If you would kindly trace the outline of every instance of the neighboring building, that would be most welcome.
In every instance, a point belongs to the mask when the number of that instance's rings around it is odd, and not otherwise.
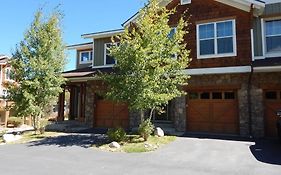
[[[9,116],[9,111],[6,111],[7,103],[8,103],[5,98],[7,96],[7,92],[8,92],[5,86],[4,87],[5,82],[12,81],[13,81],[11,77],[11,68],[9,64],[8,63],[9,57],[5,55],[1,55],[0,53],[0,123],[1,125],[5,125],[5,122]]]
[[[275,113],[281,106],[281,0],[269,0],[265,2],[257,0],[162,0],[161,3],[169,8],[177,7],[177,12],[171,16],[169,24],[175,27],[180,16],[187,8],[190,15],[189,33],[186,37],[187,46],[191,51],[192,62],[186,72],[191,78],[188,86],[184,87],[188,95],[172,100],[166,108],[168,112],[162,116],[154,116],[155,123],[164,123],[174,128],[178,131],[201,132],[240,135],[240,136],[271,137],[276,137],[275,123],[276,119]],[[128,128],[137,127],[140,121],[139,113],[128,111],[127,105],[114,103],[101,97],[95,92],[103,88],[103,83],[94,76],[99,71],[108,72],[112,71],[112,67],[115,63],[114,59],[107,54],[107,48],[111,43],[110,37],[122,33],[123,29],[81,35],[83,38],[92,39],[94,43],[88,43],[69,46],[69,49],[77,49],[77,61],[76,70],[65,72],[64,76],[68,79],[67,87],[70,91],[70,119],[82,121],[94,127],[111,127],[122,126]],[[136,14],[122,25],[128,26],[139,16]],[[59,120],[63,120],[63,110],[59,111]],[[64,95],[60,94],[60,101],[64,101]]]

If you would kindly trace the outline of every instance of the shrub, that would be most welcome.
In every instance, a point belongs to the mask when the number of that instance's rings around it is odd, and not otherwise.
[[[138,130],[139,134],[143,137],[146,142],[148,138],[151,134],[152,134],[154,130],[154,126],[150,120],[151,119],[147,119],[143,121],[139,126]]]
[[[44,134],[45,132],[45,128],[49,123],[48,119],[44,118],[42,118],[41,120],[40,118],[39,126],[38,130],[39,129],[40,134]]]
[[[108,138],[112,141],[120,142],[125,140],[126,136],[126,133],[123,128],[116,128],[114,129],[109,129],[106,134],[107,134]]]
[[[21,125],[22,123],[22,118],[16,117],[9,117],[7,121],[7,125],[10,126],[12,125],[13,127],[17,127]]]

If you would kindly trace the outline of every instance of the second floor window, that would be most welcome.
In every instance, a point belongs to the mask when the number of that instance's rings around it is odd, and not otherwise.
[[[116,64],[116,60],[114,59],[115,58],[109,55],[110,54],[109,49],[115,44],[111,43],[106,43],[105,45],[104,52],[105,52],[104,56],[105,54],[104,59],[104,65],[112,65]]]
[[[235,56],[236,52],[235,20],[229,20],[225,21],[222,21],[209,23],[201,24],[197,25],[197,47],[198,51],[197,52],[198,58],[222,57],[231,56]]]
[[[80,62],[81,64],[86,63],[91,63],[93,58],[93,52],[91,51],[83,51],[81,52],[80,53]]]
[[[6,68],[5,71],[5,79],[8,80],[12,80],[11,73],[11,69],[10,68]]]
[[[268,53],[281,52],[281,20],[273,20],[269,21],[266,21],[265,26],[266,47],[266,52]]]

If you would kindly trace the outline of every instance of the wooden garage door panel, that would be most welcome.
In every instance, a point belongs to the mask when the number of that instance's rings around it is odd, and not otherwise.
[[[128,127],[129,113],[128,108],[126,104],[119,103],[115,103],[111,101],[107,100],[99,100],[96,102],[95,115],[95,127],[114,128],[121,127],[126,128]]]
[[[226,101],[224,100],[220,102],[215,102],[211,105],[213,105],[213,119],[215,122],[216,123],[225,123],[223,124],[232,123],[237,123],[237,107],[235,102],[231,101]]]
[[[204,122],[206,123],[202,122],[189,122],[187,127],[189,131],[194,132],[209,132],[211,130],[211,126],[209,122]]]
[[[281,101],[277,100],[275,101],[267,101],[265,105],[265,132],[267,133],[265,133],[267,137],[277,137],[277,130],[276,125],[277,119],[276,112],[281,109]]]
[[[189,120],[192,122],[209,122],[210,120],[209,115],[210,111],[210,107],[209,102],[202,101],[198,100],[194,100],[188,104],[188,113],[190,114],[189,116]]]
[[[236,99],[227,99],[221,98],[223,99],[192,99],[188,100],[187,105],[187,131],[200,132],[223,133],[226,134],[238,134],[238,107]]]

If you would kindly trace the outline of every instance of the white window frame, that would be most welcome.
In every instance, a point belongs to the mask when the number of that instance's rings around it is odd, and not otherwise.
[[[4,71],[5,76],[5,80],[8,81],[13,81],[13,79],[11,79],[11,68],[9,67],[7,67],[4,69],[5,73]],[[7,77],[7,73],[6,73],[9,69],[9,73],[10,77]]]
[[[79,64],[87,64],[92,63],[93,59],[93,54],[94,54],[92,50],[88,50],[90,51],[80,51],[79,54]],[[82,61],[81,59],[82,57],[82,53],[88,53],[89,55],[89,57],[91,57],[91,54],[92,52],[92,61],[91,58],[90,59],[90,60],[86,61]]]
[[[182,0],[180,1],[181,5],[183,5],[190,4],[191,2],[191,0]]]
[[[215,22],[201,23],[196,25],[196,29],[197,47],[197,58],[200,59],[216,58],[225,57],[233,57],[237,56],[237,48],[236,31],[236,20],[234,19],[229,19],[231,20],[213,21]],[[233,51],[232,53],[228,53],[218,54],[218,47],[217,40],[221,37],[217,37],[217,29],[216,24],[218,23],[227,22],[228,22],[231,21],[233,25],[232,27],[233,29]],[[215,52],[214,54],[204,55],[200,55],[200,42],[199,27],[202,25],[207,25],[209,24],[214,24],[214,34],[215,32],[214,39],[214,47]],[[223,37],[221,38],[225,38],[227,37]]]
[[[281,51],[277,52],[267,52],[266,34],[266,22],[269,21],[277,20],[281,20],[281,16],[277,17],[269,18],[262,18],[261,21],[262,38],[263,50],[263,56],[266,57],[280,57]]]
[[[106,60],[107,50],[107,45],[111,44],[112,45],[116,45],[119,43],[114,43],[108,42],[110,43],[104,43],[104,61],[103,66],[106,67],[113,67],[116,63],[117,65],[117,60],[115,60],[115,64],[106,64]]]

